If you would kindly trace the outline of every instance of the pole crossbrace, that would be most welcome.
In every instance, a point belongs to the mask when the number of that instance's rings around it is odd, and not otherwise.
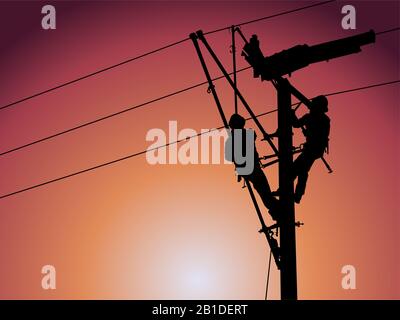
[[[246,186],[248,190],[256,211],[258,217],[260,221],[261,227],[261,228],[258,233],[264,233],[265,236],[269,245],[276,264],[277,268],[280,269],[280,251],[277,240],[273,237],[273,233],[271,230],[271,228],[266,225],[260,209],[259,207],[256,199],[251,185],[247,179],[245,179]]]

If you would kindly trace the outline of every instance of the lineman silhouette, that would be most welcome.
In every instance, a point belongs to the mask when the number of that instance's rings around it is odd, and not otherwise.
[[[277,199],[273,196],[267,178],[262,170],[260,165],[258,152],[257,152],[255,144],[256,136],[254,132],[254,168],[252,173],[248,175],[243,175],[244,180],[245,179],[251,182],[253,186],[260,196],[264,204],[267,208],[271,216],[274,220],[277,220],[279,212],[279,203]],[[246,119],[236,113],[231,116],[229,123],[229,127],[233,130],[242,130],[242,139],[245,135],[244,131],[247,129],[244,129]],[[242,154],[244,154],[246,149],[244,143],[242,143]],[[238,181],[240,181],[243,176],[238,175]],[[245,138],[241,140],[245,142]],[[234,162],[236,166],[240,166]]]
[[[304,145],[301,153],[294,162],[293,165],[294,179],[298,178],[295,190],[295,202],[299,204],[303,195],[304,195],[309,172],[315,160],[323,156],[323,154],[328,147],[330,128],[330,119],[326,114],[328,111],[328,101],[326,97],[322,95],[320,95],[311,100],[310,112],[298,119],[293,109],[293,120],[292,118],[293,127],[298,128],[302,128],[303,133],[306,137],[306,141]]]

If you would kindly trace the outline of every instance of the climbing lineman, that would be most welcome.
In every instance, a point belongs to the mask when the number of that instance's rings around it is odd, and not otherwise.
[[[328,147],[330,128],[330,119],[326,114],[328,111],[328,101],[326,97],[322,95],[320,95],[311,100],[310,111],[298,120],[294,109],[293,112],[292,123],[294,128],[301,128],[306,138],[306,141],[303,146],[302,151],[293,164],[294,179],[298,178],[295,190],[295,202],[299,204],[303,195],[304,195],[309,172],[315,160],[322,157],[324,153],[328,151]]]
[[[264,204],[267,208],[271,216],[274,220],[277,220],[279,211],[279,202],[272,194],[271,189],[266,176],[262,170],[260,165],[259,156],[255,144],[256,134],[253,132],[253,138],[251,142],[254,146],[254,148],[250,148],[245,144],[249,142],[246,137],[251,129],[246,129],[244,128],[246,120],[240,115],[235,113],[231,117],[229,121],[229,126],[231,131],[225,145],[225,156],[228,161],[234,162],[238,176],[238,182],[243,178],[250,181],[260,196]],[[241,173],[240,168],[245,165],[249,165],[237,161],[237,152],[227,152],[227,150],[232,150],[235,146],[241,146],[242,154],[247,159],[251,158],[245,152],[250,150],[254,150],[254,157],[251,157],[254,162],[252,172],[245,174]],[[242,143],[235,143],[234,137],[241,139]]]

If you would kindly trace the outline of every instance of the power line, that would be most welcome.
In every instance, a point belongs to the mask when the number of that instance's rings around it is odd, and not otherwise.
[[[377,34],[375,35],[380,35],[391,32],[398,31],[400,30],[400,27],[397,27],[390,29],[375,33]]]
[[[2,199],[18,194],[31,190],[75,176],[88,172],[110,165],[147,153],[147,152],[156,150],[194,138],[213,131],[222,129],[224,127],[223,126],[213,129],[207,132],[202,132],[192,136],[182,139],[178,140],[156,147],[145,150],[110,161],[69,174],[50,180],[25,188],[0,196],[0,199]],[[326,96],[330,96],[363,90],[370,89],[376,87],[388,85],[400,82],[400,80],[396,80],[394,81],[384,82],[367,86],[359,87],[341,91],[334,92],[326,94]],[[277,111],[277,109],[274,109],[267,112],[256,115],[257,118],[266,115],[270,114]],[[247,118],[248,121],[252,118]],[[296,102],[293,106],[298,104]]]
[[[209,82],[205,81],[200,83],[190,86],[162,96],[145,102],[119,111],[81,124],[48,136],[31,142],[14,148],[6,151],[0,152],[0,156],[2,156],[31,146],[60,136],[74,131],[97,123],[128,112],[145,106],[168,98],[202,86]],[[250,66],[238,70],[237,73],[250,69]],[[216,81],[221,79],[225,76],[220,76],[211,80]]]
[[[331,96],[358,91],[379,87],[387,85],[395,84],[400,82],[400,80],[394,80],[392,81],[384,82],[371,85],[358,87],[350,89],[340,91],[336,91],[331,93],[328,93],[324,94],[326,97]],[[257,117],[275,112],[279,111],[277,110],[279,109],[275,109],[268,111],[268,112],[257,115]],[[297,101],[296,103],[294,103],[290,106],[298,106],[299,103]],[[245,119],[248,120],[250,119]]]
[[[398,83],[400,82],[400,80],[395,80],[393,81],[385,82],[371,85],[367,86],[359,87],[357,88],[340,91],[335,92],[326,94],[325,96],[331,96],[346,93],[362,90],[388,85]]]
[[[335,0],[331,0],[327,1],[321,2],[318,3],[295,9],[284,12],[283,12],[260,18],[244,22],[241,23],[236,26],[242,26],[258,22],[264,20],[270,19],[273,18],[287,14],[292,13],[319,6],[331,3],[337,1]]]
[[[15,101],[7,104],[0,107],[0,110],[3,110],[34,98],[48,93],[67,86],[110,70],[129,63],[164,50],[173,47],[174,47],[191,39],[188,37],[169,44],[137,56],[98,70],[88,74],[69,81],[50,88]],[[291,10],[285,11],[272,15],[252,20],[238,24],[237,26],[241,26],[284,15],[308,9],[314,7],[327,4],[337,0],[330,0]],[[228,30],[231,26],[227,27],[221,28],[206,32],[205,34],[209,34],[216,33],[221,31]]]
[[[246,25],[273,18],[292,13],[304,10],[323,5],[333,2],[337,1],[335,0],[331,0],[322,2],[310,5],[301,7],[294,9],[285,11],[275,14],[247,21],[234,25],[238,27]],[[231,26],[227,27],[224,27],[210,31],[203,33],[205,35],[211,34],[219,32],[226,30],[230,30]]]
[[[48,89],[29,96],[0,107],[0,110],[2,110],[10,107],[20,103],[34,98],[45,94],[64,87],[80,81],[99,74],[104,72],[126,64],[133,61],[137,60],[150,55],[175,46],[189,40],[189,38],[183,39],[159,48],[140,55],[126,60],[105,68],[96,71],[80,77],[75,79],[53,87]]]

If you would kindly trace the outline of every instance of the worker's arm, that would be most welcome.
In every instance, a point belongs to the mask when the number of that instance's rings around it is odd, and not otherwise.
[[[299,119],[296,115],[294,111],[293,110],[292,117],[292,123],[293,127],[298,128],[300,128],[306,124],[308,118],[308,114],[305,115]]]

